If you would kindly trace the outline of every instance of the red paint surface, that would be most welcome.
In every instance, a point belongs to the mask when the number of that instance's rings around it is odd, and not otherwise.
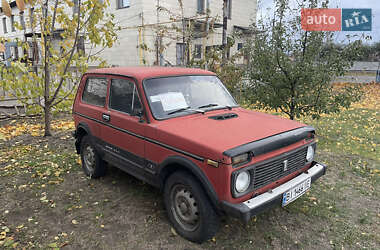
[[[154,121],[157,125],[158,132],[156,140],[163,141],[168,144],[204,157],[219,160],[223,157],[222,152],[235,147],[289,130],[304,126],[303,124],[276,116],[269,115],[263,113],[246,110],[242,108],[233,108],[231,111],[227,109],[211,111],[207,112],[203,115],[199,113],[191,115],[174,118],[162,121]],[[207,117],[230,112],[236,113],[239,117],[225,120],[218,120],[210,119]]]

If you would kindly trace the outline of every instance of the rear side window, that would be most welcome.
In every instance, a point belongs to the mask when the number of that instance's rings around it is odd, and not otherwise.
[[[82,97],[82,101],[86,103],[91,104],[98,106],[105,106],[107,91],[107,80],[104,78],[88,78],[86,82],[86,84]]]
[[[139,99],[138,94],[136,87],[134,83],[128,80],[124,79],[112,79],[111,82],[110,93],[109,108],[126,113],[130,114],[134,114],[136,111],[141,110],[142,107]]]

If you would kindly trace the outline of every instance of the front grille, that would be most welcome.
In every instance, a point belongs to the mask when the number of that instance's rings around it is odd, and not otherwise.
[[[266,162],[260,163],[249,170],[250,171],[253,187],[251,187],[251,190],[255,190],[260,188],[266,185],[276,181],[304,167],[306,163],[306,159],[307,147],[301,149],[290,153],[275,159],[272,159]],[[287,160],[287,170],[284,171],[284,161]]]

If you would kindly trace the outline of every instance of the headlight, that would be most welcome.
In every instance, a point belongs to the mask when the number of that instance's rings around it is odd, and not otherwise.
[[[249,155],[248,153],[245,153],[234,157],[232,157],[231,161],[232,159],[232,164],[235,165],[242,162],[248,161]]]
[[[306,157],[306,161],[309,162],[311,162],[313,160],[314,154],[314,148],[312,146],[308,146]]]
[[[238,193],[240,193],[245,192],[248,188],[250,184],[250,174],[246,171],[241,171],[236,177],[235,184],[235,188]]]

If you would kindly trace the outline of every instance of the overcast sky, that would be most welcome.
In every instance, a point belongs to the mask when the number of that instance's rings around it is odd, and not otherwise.
[[[329,8],[372,8],[372,32],[344,32],[340,31],[336,32],[336,42],[342,42],[346,37],[346,33],[351,35],[358,34],[360,37],[363,33],[367,36],[368,35],[372,36],[371,43],[376,42],[380,42],[380,0],[330,0]],[[258,12],[257,19],[263,18],[267,20],[273,15],[274,4],[274,0],[258,0]],[[290,0],[290,3],[295,6],[297,2],[302,2],[302,0]]]

